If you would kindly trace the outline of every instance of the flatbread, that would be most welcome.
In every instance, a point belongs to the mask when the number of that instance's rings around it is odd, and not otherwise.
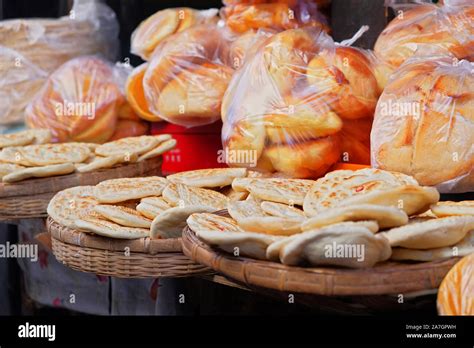
[[[261,208],[266,214],[279,217],[283,217],[298,218],[298,217],[302,218],[306,217],[303,211],[294,207],[285,204],[265,201],[260,204]]]
[[[50,144],[32,145],[21,147],[19,150],[24,160],[30,163],[34,166],[44,166],[53,164],[74,163],[80,163],[85,161],[91,153],[91,151],[87,145],[83,143],[62,143],[60,144]]]
[[[136,206],[136,210],[141,214],[146,217],[152,220],[157,216],[164,212],[166,210],[151,204],[141,202]]]
[[[376,220],[381,229],[402,226],[407,224],[409,219],[406,213],[394,207],[382,206],[366,204],[345,206],[327,209],[308,220],[301,226],[304,231],[322,227],[341,222],[347,221]]]
[[[129,137],[120,139],[103,144],[99,146],[95,149],[95,154],[105,157],[119,155],[123,156],[130,155],[130,156],[134,154],[139,156],[153,149],[159,145],[163,141],[156,137],[144,135],[144,136],[133,137]]]
[[[465,237],[469,231],[474,230],[474,216],[454,216],[436,219],[430,219],[426,221],[411,223],[405,226],[392,229],[386,232],[380,233],[388,239],[392,247],[402,247],[412,249],[421,249],[423,250],[451,246],[457,243]]]
[[[393,248],[391,259],[398,261],[415,261],[426,262],[447,259],[453,257],[463,257],[474,252],[474,231],[470,231],[460,242],[452,246],[425,250],[421,250],[402,248]]]
[[[233,181],[233,188],[239,191],[243,187],[259,199],[269,201],[293,205],[303,205],[304,198],[312,186],[314,182],[310,180],[296,179],[272,178],[243,178]]]
[[[229,202],[227,205],[227,209],[229,214],[232,218],[238,222],[241,219],[254,216],[255,217],[263,217],[268,215],[261,209],[260,202],[252,199],[248,199],[244,201],[239,201]]]
[[[244,200],[248,197],[249,193],[250,192],[244,191],[236,191],[231,187],[233,186],[226,186],[220,190],[220,194],[221,193],[226,196],[229,200],[230,201],[239,201]]]
[[[103,219],[97,217],[92,215],[86,215],[76,220],[75,224],[80,230],[90,232],[99,235],[111,238],[122,239],[135,239],[144,238],[149,236],[149,230],[144,228],[128,227],[122,226],[113,222]]]
[[[206,206],[198,206],[194,205],[194,206],[177,207],[171,208],[158,215],[153,221],[151,227],[151,238],[177,238],[181,237],[182,231],[186,224],[186,220],[191,214],[198,213],[209,213],[214,211],[213,208]]]
[[[34,135],[31,133],[26,131],[22,131],[22,132],[13,133],[9,134],[1,134],[0,137],[0,148],[2,148],[14,146],[21,146],[31,144],[34,140]]]
[[[348,226],[334,225],[323,228],[308,231],[297,236],[281,248],[279,256],[282,263],[288,265],[297,265],[306,263],[312,266],[338,266],[354,268],[361,268],[372,267],[377,263],[389,259],[391,252],[391,247],[386,239],[374,234],[365,227],[357,226]]]
[[[95,186],[94,193],[95,196],[100,203],[116,203],[133,199],[138,199],[151,196],[159,196],[168,184],[167,180],[161,177],[155,176],[151,176],[149,177],[127,178],[113,179],[104,181]]]
[[[280,262],[280,252],[283,247],[291,241],[302,234],[295,234],[287,237],[283,237],[277,241],[273,243],[267,248],[266,255],[266,259],[276,262]],[[339,226],[351,228],[352,227],[362,227],[366,228],[371,232],[375,234],[379,231],[379,227],[376,221],[360,221],[356,222],[344,222],[332,225],[331,227]],[[305,231],[301,233],[306,233]]]
[[[463,215],[474,215],[474,201],[465,201],[457,202],[447,201],[443,201],[431,206],[432,213],[438,217],[456,216]]]
[[[237,221],[240,227],[248,231],[280,236],[287,236],[302,232],[301,226],[304,221],[304,218],[295,218],[268,216],[250,216],[248,217],[242,218]]]
[[[52,134],[50,130],[48,129],[31,129],[26,131],[34,136],[34,140],[33,143],[36,144],[45,144],[50,143],[52,138]]]
[[[218,192],[213,190],[189,186],[181,184],[170,183],[165,189],[162,194],[164,199],[172,206],[205,206],[213,208],[215,211],[225,209],[229,200],[227,197]]]
[[[198,235],[199,231],[206,230],[218,232],[245,232],[238,225],[236,221],[230,218],[214,214],[206,213],[194,213],[187,219],[187,223],[191,229]]]
[[[170,182],[178,184],[183,184],[196,187],[210,188],[221,187],[231,185],[235,178],[241,178],[247,175],[247,168],[218,168],[216,169],[205,169],[183,172],[170,175],[167,178]]]
[[[232,183],[232,188],[237,192],[249,192],[248,188],[251,182],[252,183],[255,179],[256,178],[248,177],[246,178],[235,178]]]
[[[50,201],[47,208],[47,212],[50,217],[63,226],[73,229],[77,228],[75,221],[82,216],[87,215],[94,210],[94,208],[98,203],[93,194],[94,186],[79,186],[67,189],[66,189],[57,193]]]
[[[34,164],[27,160],[25,158],[22,153],[22,147],[5,147],[7,148],[3,148],[0,152],[0,161],[6,163],[10,163],[20,165],[27,167],[35,166]]]
[[[189,226],[196,234],[198,238],[207,244],[214,246],[231,254],[237,257],[242,256],[258,259],[266,259],[266,250],[268,246],[278,240],[278,237],[271,236],[259,233],[246,232],[239,228],[232,219],[212,214],[193,214],[186,220]]]
[[[304,200],[303,209],[308,216],[315,216],[322,210],[337,206],[349,197],[366,195],[375,192],[383,192],[401,186],[418,186],[417,181],[413,178],[404,174],[394,173],[376,169],[368,168],[356,171],[348,170],[339,170],[328,173],[322,178],[316,180]]]
[[[144,203],[149,204],[155,206],[164,210],[171,208],[171,207],[163,197],[145,197],[140,200],[140,203]]]
[[[4,176],[20,169],[24,169],[25,167],[23,166],[11,163],[0,163],[0,179],[4,177]]]
[[[152,220],[147,218],[141,214],[136,210],[132,209],[128,207],[121,206],[107,205],[96,205],[93,210],[104,218],[116,223],[122,226],[131,227],[150,228]]]
[[[113,156],[106,157],[102,157],[96,156],[91,162],[87,164],[77,166],[77,172],[83,173],[101,169],[111,168],[115,165],[130,162],[134,162],[138,159],[136,155],[129,156],[117,155]]]
[[[69,174],[75,171],[75,166],[71,163],[66,163],[64,164],[60,164],[50,165],[38,167],[31,167],[27,168],[19,169],[8,174],[2,177],[2,181],[5,183],[11,183],[16,182],[30,178],[38,178]]]
[[[151,150],[145,153],[138,158],[138,162],[146,160],[150,158],[156,157],[163,154],[163,153],[168,151],[176,147],[177,141],[174,139],[169,139],[159,144],[158,146]]]

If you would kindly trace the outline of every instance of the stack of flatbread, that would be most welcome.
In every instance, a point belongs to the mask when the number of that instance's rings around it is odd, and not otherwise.
[[[31,178],[46,177],[69,174],[75,172],[84,173],[101,169],[110,168],[116,165],[141,161],[160,155],[176,146],[176,140],[167,134],[155,136],[145,136],[124,138],[100,145],[88,143],[75,143],[47,144],[51,138],[51,132],[43,130],[30,130],[22,132],[0,136],[0,177],[4,183],[12,183]]]
[[[439,202],[439,194],[435,188],[420,186],[414,178],[403,174],[373,169],[364,169],[356,171],[342,170],[332,172],[315,181],[298,179],[241,177],[234,179],[232,187],[235,192],[247,192],[246,200],[228,202],[229,218],[206,213],[191,215],[186,222],[202,241],[237,255],[280,262],[287,265],[327,265],[357,268],[371,267],[378,263],[389,259],[400,260],[428,261],[464,255],[474,251],[474,204],[470,202]]]
[[[68,189],[60,192],[50,201],[47,212],[55,221],[67,227],[112,238],[133,239],[146,237],[157,238],[180,238],[183,229],[186,225],[186,218],[195,213],[212,213],[226,208],[231,199],[219,191],[228,188],[235,178],[247,175],[246,169],[217,169],[213,170],[186,172],[170,176],[166,179],[161,177],[125,178],[108,180],[94,186],[85,186]]]

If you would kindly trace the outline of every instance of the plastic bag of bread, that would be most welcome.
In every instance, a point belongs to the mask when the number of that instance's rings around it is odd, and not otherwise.
[[[465,257],[456,264],[453,267],[446,276],[439,287],[437,299],[437,307],[439,315],[457,315],[455,316],[465,315],[474,316],[474,253]]]
[[[299,178],[319,177],[325,174],[332,165],[339,161],[366,164],[370,162],[369,138],[373,115],[380,91],[369,53],[363,50],[334,43],[331,37],[319,28],[307,28],[286,30],[267,38],[246,60],[244,64],[234,75],[222,102],[222,117],[223,121],[222,138],[228,164],[232,166],[254,167],[262,171],[277,172],[281,175]]]
[[[27,107],[26,112],[26,122],[29,127],[50,129],[53,135],[54,141],[65,142],[70,141],[103,143],[108,140],[115,131],[119,110],[125,100],[120,89],[120,76],[111,64],[97,57],[89,56],[76,58],[64,64],[49,77],[44,85]]]
[[[391,64],[398,67],[408,58],[414,55],[422,56],[429,56],[445,54],[461,59],[474,60],[474,3],[469,0],[446,2],[444,6],[439,6],[432,4],[419,4],[411,7],[406,10],[399,10],[395,19],[391,21],[378,38],[374,48],[377,55]]]
[[[227,27],[237,33],[243,33],[249,30],[267,29],[271,29],[279,31],[307,26],[311,26],[320,27],[329,32],[326,20],[322,14],[318,12],[316,3],[306,0],[294,0],[288,1],[263,2],[263,1],[241,4],[229,5],[222,8],[220,12],[221,16],[224,20]]]
[[[474,64],[464,60],[458,61],[444,56],[429,58],[417,57],[409,58],[392,76],[378,102],[371,137],[371,147],[372,165],[387,170],[397,171],[414,176],[421,185],[436,186],[441,193],[474,191]]]
[[[280,3],[287,4],[291,6],[294,6],[297,1],[298,0],[223,0],[224,5],[228,6],[231,5],[252,4],[261,4],[276,3]],[[330,4],[331,0],[311,0],[308,2],[315,4],[320,8],[324,8],[328,6]]]
[[[221,101],[234,70],[229,65],[229,43],[223,30],[215,25],[198,25],[173,35],[160,44],[149,62],[143,77],[143,88],[146,101],[150,112],[169,122],[188,127],[203,125],[212,123],[220,118]]]
[[[101,54],[111,59],[116,57],[118,50],[118,24],[114,12],[104,4],[94,1],[80,1],[76,0],[69,16],[58,19],[13,19],[0,21],[0,59],[2,63],[0,67],[0,108],[1,112],[0,121],[1,125],[23,122],[25,107],[39,89],[49,74],[70,59],[83,55]]]
[[[208,23],[217,23],[218,19],[218,9],[201,10],[197,10],[190,8],[182,7],[184,8],[172,8],[159,11],[146,19],[138,26],[132,34],[131,41],[131,52],[139,56],[143,59],[148,60],[159,43],[168,37],[175,33],[183,31],[193,26]]]

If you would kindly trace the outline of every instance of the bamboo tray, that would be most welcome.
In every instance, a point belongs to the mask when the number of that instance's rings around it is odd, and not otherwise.
[[[181,239],[156,239],[144,238],[132,240],[113,239],[82,232],[64,227],[49,217],[47,221],[47,230],[51,234],[52,250],[54,255],[60,262],[71,268],[79,271],[121,278],[135,278],[184,277],[204,273],[211,273],[210,269],[205,266],[193,262],[182,253]]]
[[[386,295],[406,294],[426,291],[437,289],[447,272],[458,262],[460,258],[453,258],[440,261],[417,263],[384,262],[372,268],[364,269],[350,269],[323,267],[315,268],[292,267],[273,262],[233,256],[227,253],[216,250],[201,242],[190,228],[186,227],[182,236],[183,251],[189,258],[250,287],[258,287],[287,292],[293,292],[329,296]],[[222,212],[218,214],[227,214]]]
[[[0,183],[0,221],[25,218],[35,218],[47,216],[46,210],[50,200],[56,193],[69,187],[88,185],[95,185],[102,181],[116,178],[161,175],[162,156],[158,156],[144,161],[116,166],[111,168],[103,169],[86,173],[74,173],[66,175],[43,178],[29,179],[16,183],[8,184]]]

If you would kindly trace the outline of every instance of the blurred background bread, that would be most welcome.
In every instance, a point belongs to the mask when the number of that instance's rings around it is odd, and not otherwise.
[[[456,187],[460,190],[473,189],[474,161],[474,64],[465,60],[454,66],[450,57],[434,57],[430,58],[413,58],[396,72],[382,94],[377,105],[371,136],[372,164],[383,169],[402,172],[414,176],[421,185],[438,185],[441,191],[447,191]]]

